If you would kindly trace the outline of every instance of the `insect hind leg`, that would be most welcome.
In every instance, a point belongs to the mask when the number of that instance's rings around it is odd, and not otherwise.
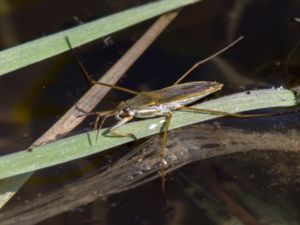
[[[232,113],[215,110],[205,109],[190,107],[185,106],[181,106],[178,110],[187,111],[198,113],[202,113],[216,115],[226,116],[230,117],[243,118],[260,117],[264,117],[272,115],[270,114],[248,114]]]

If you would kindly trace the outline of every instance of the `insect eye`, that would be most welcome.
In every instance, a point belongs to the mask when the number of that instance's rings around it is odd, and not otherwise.
[[[130,112],[130,108],[128,107],[126,107],[122,110],[126,113],[129,113]]]

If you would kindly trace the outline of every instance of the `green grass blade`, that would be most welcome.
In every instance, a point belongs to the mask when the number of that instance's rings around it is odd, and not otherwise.
[[[64,52],[69,51],[69,48],[64,37],[69,37],[71,43],[74,48],[113,33],[164,13],[196,2],[200,0],[161,0],[121,12],[80,25],[76,27],[63,31],[41,38],[4,50],[0,52],[0,75],[19,69],[26,66],[43,60]]]
[[[1,179],[33,171],[62,163],[109,149],[131,141],[133,141],[129,138],[106,137],[102,135],[104,130],[101,130],[100,135],[96,143],[96,132],[89,132],[63,139],[58,141],[34,148],[31,152],[27,151],[23,151],[16,153],[0,157],[0,179]],[[268,89],[266,90],[257,90],[249,92],[244,92],[232,95],[195,105],[195,107],[219,110],[229,112],[238,112],[259,109],[263,108],[292,106],[298,103],[292,91],[281,89]],[[129,123],[120,128],[119,131],[124,131],[134,133],[138,139],[159,133],[163,124],[164,117],[149,119]],[[184,126],[215,118],[220,117],[216,115],[186,112],[175,112],[171,122],[170,129],[178,128]]]
[[[28,173],[20,175],[12,177],[11,177],[8,179],[2,180],[0,186],[0,208],[2,208],[14,195],[31,176],[31,173]]]

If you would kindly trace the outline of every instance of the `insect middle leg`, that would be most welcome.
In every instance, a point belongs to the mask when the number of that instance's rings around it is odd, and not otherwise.
[[[163,131],[163,135],[161,148],[160,153],[160,173],[161,179],[162,191],[165,192],[165,172],[165,164],[166,164],[164,159],[165,153],[168,137],[168,131],[169,127],[172,117],[172,113],[170,112],[165,115],[166,119],[165,123],[164,124]]]
[[[140,93],[138,92],[127,88],[121,87],[120,87],[116,85],[105,83],[98,81],[92,79],[88,72],[85,68],[84,66],[74,52],[73,48],[71,44],[70,40],[67,35],[65,38],[68,45],[70,49],[72,54],[80,68],[85,77],[89,83],[98,85],[112,88],[113,89],[121,91],[132,94],[136,95]]]

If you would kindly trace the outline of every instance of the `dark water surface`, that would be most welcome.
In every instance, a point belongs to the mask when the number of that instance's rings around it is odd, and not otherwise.
[[[124,76],[118,84],[136,90],[160,89],[173,83],[194,63],[217,51],[241,35],[245,37],[243,41],[217,59],[198,68],[187,80],[213,80],[226,84],[219,96],[253,88],[292,87],[299,85],[299,63],[300,48],[295,50],[292,56],[288,57],[300,37],[300,23],[295,22],[294,18],[300,17],[300,2],[296,0],[284,1],[233,1],[209,0],[184,8],[176,19]],[[260,152],[237,154],[199,161],[185,167],[178,172],[174,172],[168,177],[166,195],[162,195],[159,179],[130,191],[115,195],[104,200],[102,199],[48,219],[40,224],[226,224],[287,224],[300,224],[299,210],[300,188],[298,177],[300,156],[296,153]],[[70,54],[63,54],[0,77],[0,145],[1,155],[25,149],[50,127],[74,103],[80,98],[89,87]],[[69,28],[106,15],[148,2],[119,0],[113,1],[30,0],[26,1],[16,0],[0,4],[0,50]],[[98,169],[100,164],[110,160],[96,155],[52,168],[43,170],[35,174],[7,207],[7,209],[26,204],[37,196],[42,196],[52,190],[56,190],[88,173]],[[76,53],[93,77],[97,78],[113,65],[122,55],[155,20],[151,20],[96,41],[77,49]],[[220,128],[227,126],[264,132],[299,132],[299,112],[283,116],[248,120],[228,119],[219,119]],[[100,105],[98,109],[109,109],[115,106],[119,100],[126,100],[130,95],[112,91]],[[89,130],[94,119],[90,119],[73,133]],[[137,145],[122,146],[121,152],[126,152]],[[118,157],[116,152],[111,158]]]

